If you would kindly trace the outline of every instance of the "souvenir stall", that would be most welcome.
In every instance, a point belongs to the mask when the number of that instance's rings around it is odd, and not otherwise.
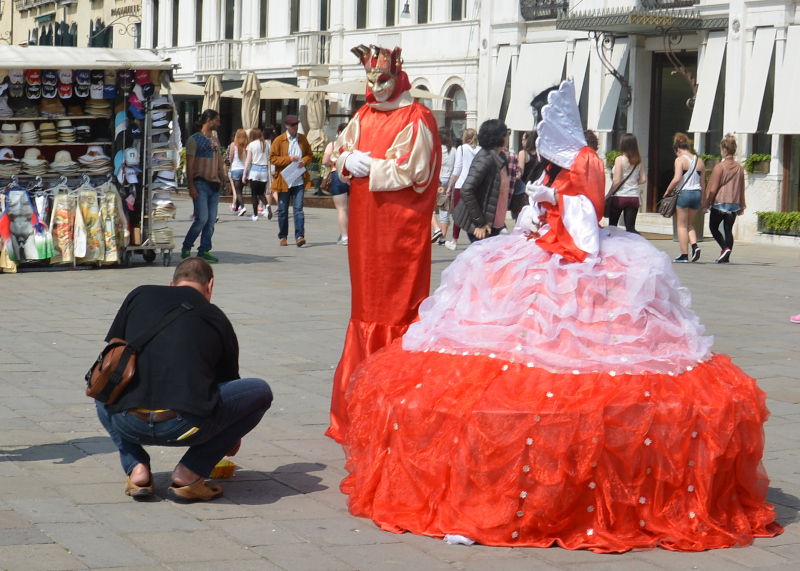
[[[174,239],[168,222],[176,215],[170,194],[176,185],[180,140],[174,102],[169,91],[169,73],[175,65],[146,50],[120,50],[96,48],[0,46],[0,147],[0,271],[12,273],[27,267],[123,264],[130,267],[135,252],[151,263],[160,252],[164,265],[170,265]]]

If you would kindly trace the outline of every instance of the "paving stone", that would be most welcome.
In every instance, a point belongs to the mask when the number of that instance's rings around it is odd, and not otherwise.
[[[269,545],[286,545],[298,543],[304,543],[308,541],[283,528],[289,527],[259,518],[244,518],[217,520],[211,520],[207,523],[212,527],[222,532],[241,544],[250,547]]]
[[[131,533],[126,536],[133,543],[159,561],[167,563],[174,562],[185,562],[227,560],[231,562],[231,568],[235,567],[234,561],[259,558],[257,554],[234,542],[215,531],[207,530],[198,531],[183,531]]]
[[[27,528],[4,529],[0,529],[0,546],[36,544],[43,544],[54,543],[52,539],[34,527],[29,524]]]
[[[84,511],[65,499],[56,498],[58,499],[10,499],[6,501],[29,520],[35,523],[61,523],[90,522],[94,519]]]
[[[230,568],[231,561],[220,560],[222,561],[195,562],[189,563],[171,563],[168,568],[172,571],[221,571]],[[250,560],[244,561],[238,559],[235,563],[235,571],[281,571],[281,568],[273,564],[266,559],[262,558],[257,560]]]
[[[252,550],[262,555],[274,564],[287,571],[364,571],[361,567],[348,564],[332,554],[314,545],[305,543],[286,546],[277,545],[256,547]],[[415,569],[410,565],[405,569]],[[417,569],[427,569],[427,567],[417,567]]]
[[[82,506],[82,509],[101,523],[121,534],[143,532],[197,530],[209,529],[208,527],[197,519],[176,508],[174,504],[166,502],[142,502],[134,500],[123,504],[102,504]]]
[[[341,517],[328,519],[317,518],[310,520],[275,520],[277,524],[312,543],[319,546],[360,545],[391,543],[398,543],[402,540],[395,534],[380,531],[372,522],[361,521],[351,517]]]
[[[405,571],[409,569],[424,569],[433,571],[443,569],[455,569],[452,565],[438,560],[423,552],[402,544],[393,543],[392,544],[363,545],[355,547],[340,546],[336,547],[326,547],[325,550],[345,562],[362,571],[385,571],[392,570]]]
[[[54,485],[60,493],[77,505],[107,503],[111,504],[120,503],[128,503],[136,501],[124,494],[124,481],[110,483],[103,483],[68,485]]]
[[[75,556],[61,546],[52,544],[26,545],[18,545],[0,546],[0,567],[6,571],[70,571],[87,569],[88,567]]]
[[[158,563],[130,542],[109,530],[106,526],[96,523],[47,523],[39,525],[41,529],[61,546],[71,552],[89,567],[108,567],[148,565]]]

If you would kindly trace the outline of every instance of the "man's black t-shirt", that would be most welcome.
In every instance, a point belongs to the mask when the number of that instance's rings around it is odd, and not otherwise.
[[[136,288],[128,295],[119,310],[105,340],[120,338],[130,342],[144,333],[169,312],[184,302],[191,304],[193,309],[182,314],[148,342],[138,355],[136,373],[116,404],[107,406],[110,411],[117,412],[133,408],[158,409],[171,409],[201,416],[209,416],[218,402],[218,383],[238,379],[238,342],[231,323],[220,309],[206,300],[201,293],[189,286],[172,287],[147,285]]]

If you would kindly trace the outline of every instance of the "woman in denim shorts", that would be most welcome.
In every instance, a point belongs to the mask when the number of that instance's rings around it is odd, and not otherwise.
[[[677,232],[680,245],[681,253],[673,262],[680,263],[694,262],[699,260],[701,250],[697,245],[697,237],[693,225],[694,217],[701,208],[701,199],[705,184],[705,166],[702,159],[690,152],[691,142],[685,133],[677,133],[673,140],[673,149],[676,154],[674,165],[674,176],[667,189],[665,195],[670,193],[677,188],[681,188],[675,213],[677,224]],[[691,245],[691,254],[688,252]]]
[[[340,235],[337,242],[338,245],[348,246],[348,216],[349,184],[341,180],[337,171],[335,163],[332,162],[331,157],[334,147],[334,141],[331,141],[326,147],[323,158],[323,165],[332,168],[330,184],[330,193],[332,194],[334,205],[337,211],[337,218],[340,230]],[[341,134],[346,127],[348,123],[341,123],[337,129],[337,137]]]

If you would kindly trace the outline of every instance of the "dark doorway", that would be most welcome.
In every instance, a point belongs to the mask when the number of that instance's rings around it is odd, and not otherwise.
[[[647,212],[654,212],[658,202],[662,197],[673,176],[675,155],[672,149],[672,141],[675,134],[679,132],[687,133],[693,111],[685,104],[692,96],[692,91],[685,77],[676,72],[665,53],[653,53],[648,177],[648,191]],[[681,52],[677,55],[689,73],[695,78],[697,74],[697,52]]]

